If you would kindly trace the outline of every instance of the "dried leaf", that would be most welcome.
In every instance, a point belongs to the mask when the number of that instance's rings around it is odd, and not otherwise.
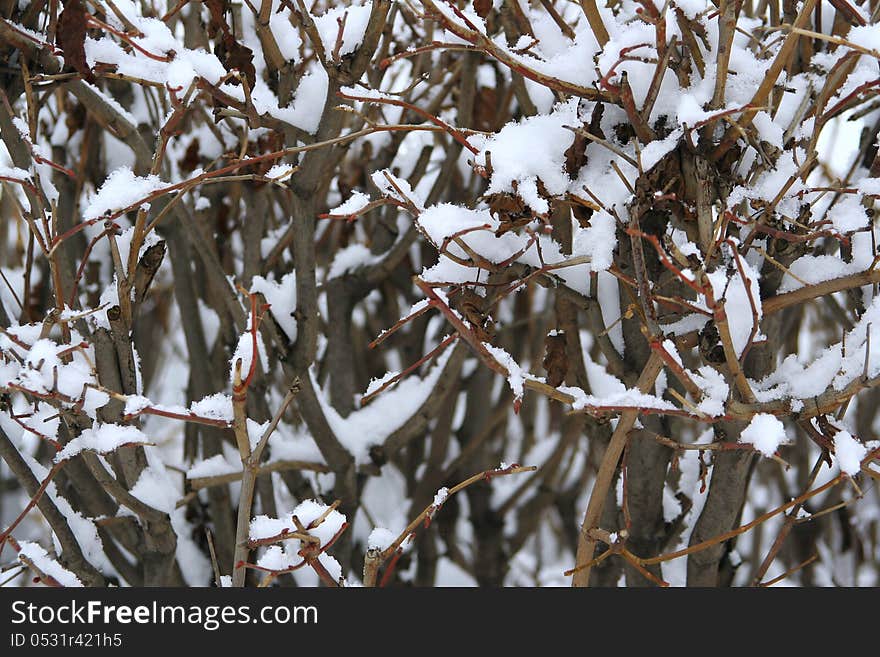
[[[498,91],[491,87],[483,86],[478,89],[474,102],[473,119],[475,129],[482,131],[493,131],[495,127],[496,116],[499,102],[498,95]]]
[[[563,383],[568,371],[568,363],[566,355],[566,338],[564,333],[556,332],[552,332],[545,337],[545,354],[542,364],[547,374],[546,381],[549,386],[557,387]]]
[[[594,202],[583,198],[574,194],[568,193],[567,200],[571,208],[572,213],[580,226],[580,227],[585,228],[589,227],[591,218],[594,213],[602,209]]]
[[[572,177],[576,177],[581,168],[587,164],[587,159],[586,150],[590,140],[577,132],[575,138],[571,146],[565,152],[565,168],[567,173]],[[584,124],[582,128],[589,133],[601,139],[605,138],[604,134],[601,128],[601,122],[604,111],[604,105],[599,103],[594,107],[589,124]]]
[[[255,143],[248,143],[247,156],[254,157],[268,153],[277,151],[282,149],[284,145],[284,134],[275,130],[271,130],[259,136]],[[264,175],[274,166],[275,162],[271,160],[266,160],[255,165],[253,170],[256,175]],[[260,187],[266,183],[261,182],[254,182],[255,187]]]
[[[218,33],[229,34],[229,28],[225,20],[226,4],[225,0],[205,0],[204,4],[206,5],[210,13],[210,19],[207,27],[208,34],[210,38],[215,38]]]
[[[493,4],[492,0],[474,0],[473,4],[474,10],[480,18],[486,19],[491,11]]]
[[[573,143],[565,152],[565,169],[569,176],[576,176],[579,171],[587,162],[586,149],[589,140],[580,133],[576,133]]]
[[[465,288],[462,291],[456,302],[457,309],[471,325],[476,336],[483,342],[492,342],[496,335],[494,323],[490,317],[484,312],[485,300],[472,290]]]
[[[250,89],[253,89],[256,81],[256,73],[253,61],[253,51],[237,41],[228,32],[223,36],[222,60],[227,70],[237,69],[244,77],[247,82]]]
[[[87,116],[87,112],[85,106],[78,102],[72,102],[65,115],[65,123],[69,135],[73,135],[78,131],[84,128]]]
[[[82,0],[67,0],[63,10],[60,15],[56,35],[56,44],[62,51],[65,62],[65,66],[73,69],[80,73],[86,81],[93,82],[94,77],[87,63],[84,49],[87,27],[87,15]]]
[[[588,228],[591,224],[591,220],[594,210],[591,208],[578,205],[572,205],[572,212],[580,227],[583,228]]]
[[[200,146],[199,138],[195,137],[190,143],[183,156],[178,163],[182,172],[187,173],[191,172],[201,165]]]
[[[484,198],[489,204],[490,213],[502,223],[495,233],[496,237],[526,225],[534,218],[525,203],[519,196],[508,193],[495,193]]]
[[[725,357],[723,347],[720,342],[720,335],[714,322],[708,322],[705,326],[699,333],[699,338],[698,345],[700,353],[705,362],[715,365],[720,364],[725,362]]]

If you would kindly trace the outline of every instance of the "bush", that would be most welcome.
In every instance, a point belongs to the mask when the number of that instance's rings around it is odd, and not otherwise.
[[[0,192],[0,429],[2,542],[18,555],[12,578],[30,569],[44,584],[59,585],[483,585],[877,585],[876,425],[880,356],[874,205],[879,192],[878,15],[869,2],[697,2],[442,0],[49,1],[0,0]]]

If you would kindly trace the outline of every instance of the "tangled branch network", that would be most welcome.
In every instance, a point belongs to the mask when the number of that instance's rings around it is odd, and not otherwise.
[[[878,585],[880,312],[875,206],[880,190],[880,10],[866,0],[751,1],[715,0],[203,0],[0,0],[0,561],[3,585],[344,586]]]

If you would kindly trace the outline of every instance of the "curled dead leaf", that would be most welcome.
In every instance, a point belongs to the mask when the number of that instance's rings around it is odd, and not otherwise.
[[[566,356],[566,338],[564,333],[558,332],[552,332],[545,337],[545,354],[542,364],[547,373],[546,380],[547,384],[556,388],[563,383],[568,371],[568,364]]]
[[[474,0],[473,4],[474,10],[480,18],[486,19],[491,11],[493,4],[492,0]]]
[[[87,14],[82,0],[67,0],[64,4],[64,8],[60,14],[56,34],[56,45],[61,49],[65,62],[65,67],[71,68],[81,74],[89,82],[94,82],[94,76],[86,60],[85,49],[85,42],[87,27]]]

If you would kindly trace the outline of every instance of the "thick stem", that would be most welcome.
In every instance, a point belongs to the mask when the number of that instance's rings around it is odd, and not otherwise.
[[[639,411],[631,410],[622,413],[605,453],[595,480],[579,535],[576,559],[578,565],[587,563],[592,560],[596,544],[596,540],[590,536],[589,531],[597,526],[621,456],[632,428],[639,415]],[[653,387],[656,379],[663,367],[662,358],[653,350],[637,382],[637,388],[642,392],[649,392]],[[576,587],[589,587],[589,577],[591,568],[587,567],[577,571],[574,575],[572,584]]]

